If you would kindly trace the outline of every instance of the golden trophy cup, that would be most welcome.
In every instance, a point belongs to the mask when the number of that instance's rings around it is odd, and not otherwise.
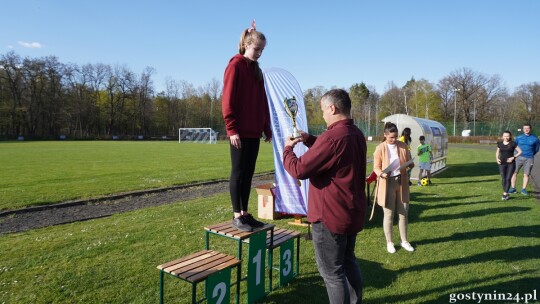
[[[297,130],[296,121],[296,117],[298,113],[298,105],[296,101],[296,98],[294,96],[291,98],[285,98],[284,101],[284,106],[287,114],[291,117],[292,121],[292,134],[290,137],[291,141],[297,138],[301,138],[302,136],[298,129]]]

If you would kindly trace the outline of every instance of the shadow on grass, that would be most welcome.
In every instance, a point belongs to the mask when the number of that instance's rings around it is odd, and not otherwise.
[[[446,196],[442,197],[438,194],[412,192],[410,196],[411,205],[415,205],[415,203],[438,203],[430,206],[430,207],[437,208],[443,208],[462,205],[468,200],[474,198],[481,197],[481,195],[459,196]],[[438,204],[439,201],[452,201],[454,200],[460,201],[458,203],[444,204]],[[492,200],[488,202],[493,202]],[[474,202],[474,204],[479,202]]]
[[[490,200],[470,202],[471,199],[479,197],[485,197],[482,195],[458,196],[446,196],[442,197],[438,194],[432,193],[428,193],[416,192],[410,193],[410,198],[411,204],[414,209],[416,203],[428,203],[430,209],[437,208],[444,208],[463,205],[481,204],[486,203],[509,204],[513,201],[525,200],[532,196],[540,198],[540,193],[533,191],[529,191],[529,196],[518,194],[513,194],[510,198],[510,202],[501,202],[500,197],[502,194],[502,190],[494,193],[493,196],[494,198]],[[457,203],[439,204],[440,201],[460,201]]]
[[[460,213],[454,214],[447,214],[428,216],[424,216],[420,217],[421,210],[417,210],[409,214],[409,219],[412,223],[412,221],[432,222],[442,221],[462,219],[487,216],[497,214],[509,213],[514,212],[524,212],[529,211],[533,208],[527,207],[509,206],[507,207],[500,207],[478,210]]]
[[[530,211],[531,207],[510,206],[490,208],[454,214],[445,214],[429,216],[420,216],[426,210],[430,210],[436,208],[447,208],[462,205],[462,203],[448,203],[450,204],[429,206],[423,205],[412,205],[409,211],[408,217],[409,223],[420,222],[418,221],[427,222],[434,222],[479,217],[514,212],[523,212]],[[371,211],[371,207],[369,207],[366,216],[364,229],[378,228],[382,228],[383,220],[383,208],[377,205],[372,221],[368,221]],[[472,203],[470,204],[493,203],[493,201],[483,201]],[[398,220],[398,216],[394,214],[394,224],[397,224]]]
[[[488,262],[495,260],[513,262],[521,260],[540,259],[540,244],[535,246],[527,246],[491,251],[485,252],[475,255],[442,261],[413,266],[402,270],[403,271],[420,271],[429,270],[447,267],[460,266],[467,264]]]
[[[480,292],[493,293],[493,290],[510,292],[515,293],[519,291],[524,292],[531,292],[538,287],[538,277],[539,271],[528,270],[530,271],[519,271],[520,276],[532,273],[533,277],[529,278],[514,279],[514,276],[518,274],[514,272],[507,274],[499,274],[490,278],[483,278],[436,288],[419,292],[412,292],[408,294],[392,296],[373,300],[374,303],[396,303],[408,300],[413,300],[417,298],[435,293],[445,292],[448,295],[440,296],[438,300],[428,301],[414,301],[417,303],[448,303],[450,295],[458,289],[460,293],[471,292]],[[468,257],[459,258],[440,262],[428,263],[403,269],[402,271],[420,271],[438,269],[446,267],[462,266],[466,264],[481,263],[497,260],[512,262],[520,260],[540,259],[540,246],[536,246],[527,246],[486,252]],[[494,284],[489,286],[477,287],[470,287],[479,284],[483,284],[491,280],[499,280],[502,278],[507,278],[507,282]],[[489,233],[485,231],[479,234]],[[513,230],[511,233],[519,233]],[[536,225],[531,228],[537,228]]]
[[[441,243],[465,240],[483,239],[488,238],[507,236],[525,238],[540,238],[540,225],[533,225],[531,226],[521,226],[501,228],[497,228],[479,231],[474,231],[462,233],[455,233],[449,236],[445,237],[415,241],[415,244],[419,245],[423,245]]]
[[[283,287],[289,289],[285,292],[281,293],[272,292],[263,299],[264,303],[270,302],[271,303],[300,303],[304,300],[310,299],[310,304],[323,303],[327,303],[328,298],[323,279],[320,276],[318,272],[312,272],[308,273],[302,273],[299,277],[292,281],[290,285]]]
[[[430,186],[428,187],[436,187],[437,185],[441,185],[458,184],[471,184],[471,182],[469,181],[464,181],[458,182],[454,181],[450,182],[446,182],[440,181],[442,182],[437,182],[437,183]],[[492,178],[494,179],[484,179],[480,181],[474,181],[475,184],[488,182],[501,181],[498,179]],[[491,175],[493,174],[488,174]],[[452,177],[454,177],[453,175]]]
[[[448,178],[465,177],[469,177],[490,176],[495,174],[499,174],[498,168],[496,162],[475,162],[477,163],[472,163],[456,164],[448,165],[448,169],[441,173],[436,176],[439,178]]]
[[[384,268],[382,263],[367,260],[357,259],[357,263],[359,264],[361,271],[364,285],[364,289],[367,287],[379,288],[383,288],[391,284],[395,281],[398,274],[397,272]],[[372,274],[378,274],[375,276]]]
[[[283,303],[303,303],[309,299],[309,304],[322,303],[327,303],[328,298],[324,282],[322,278],[318,272],[310,272],[312,273],[303,274],[289,285],[290,291],[280,294],[271,293],[265,298],[268,302]],[[376,288],[383,288],[392,284],[396,279],[398,273],[384,268],[382,263],[359,259],[356,260],[360,268],[364,285],[364,290],[369,287]],[[292,293],[296,296],[291,297]],[[376,276],[372,274],[377,274]]]

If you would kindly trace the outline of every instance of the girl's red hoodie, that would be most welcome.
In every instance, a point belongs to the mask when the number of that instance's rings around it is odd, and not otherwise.
[[[224,83],[222,97],[222,111],[226,129],[227,135],[230,136],[237,134],[242,138],[261,138],[263,131],[267,138],[271,138],[272,134],[270,126],[270,118],[268,104],[264,84],[264,79],[256,80],[253,66],[254,62],[246,58],[240,54],[236,54],[229,62],[224,74]]]

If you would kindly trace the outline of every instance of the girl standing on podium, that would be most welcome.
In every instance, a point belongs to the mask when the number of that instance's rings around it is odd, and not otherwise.
[[[230,193],[234,217],[232,223],[235,227],[243,231],[251,231],[255,228],[265,226],[262,222],[255,220],[252,215],[248,213],[248,202],[251,189],[251,184],[259,151],[260,139],[264,133],[266,142],[270,142],[272,137],[269,111],[262,70],[260,68],[258,62],[266,45],[266,39],[263,33],[257,31],[253,20],[251,28],[247,29],[242,32],[239,44],[239,53],[231,58],[224,74],[224,82],[222,98],[222,109],[227,135],[230,141],[231,170],[230,181]]]

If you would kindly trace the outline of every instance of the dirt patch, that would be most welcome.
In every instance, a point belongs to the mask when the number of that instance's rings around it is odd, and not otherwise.
[[[104,217],[118,213],[131,211],[143,208],[156,206],[210,196],[229,191],[229,184],[227,180],[218,181],[146,191],[141,191],[82,201],[73,201],[50,205],[4,212],[0,214],[0,234],[19,232],[50,226]],[[251,186],[255,187],[262,184],[274,182],[274,174],[255,175]]]

